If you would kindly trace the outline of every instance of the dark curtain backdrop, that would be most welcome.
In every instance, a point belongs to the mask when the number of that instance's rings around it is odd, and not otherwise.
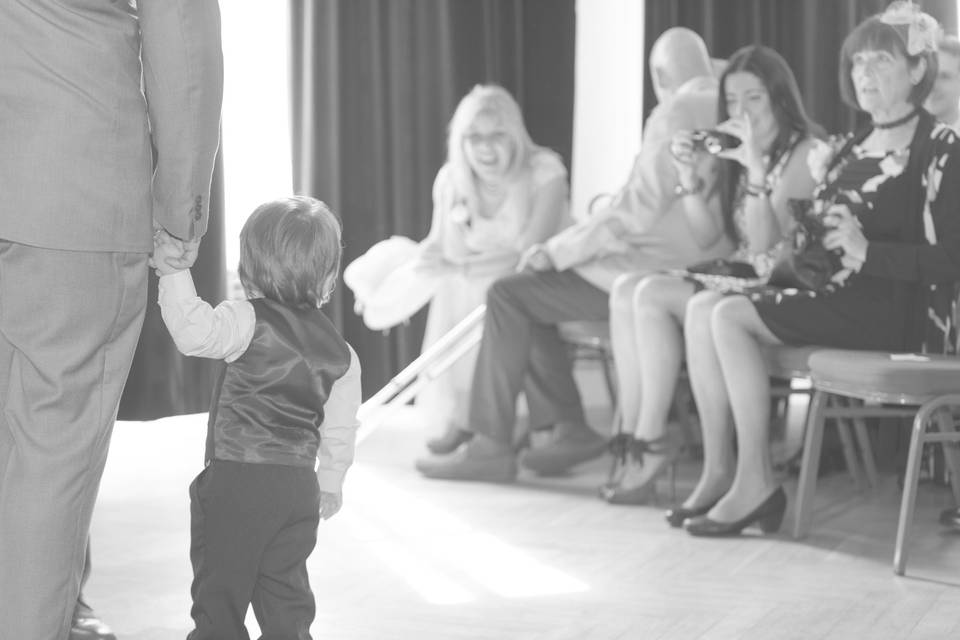
[[[658,34],[672,26],[687,26],[702,35],[713,57],[725,59],[742,46],[754,43],[767,45],[780,52],[793,69],[810,115],[832,133],[849,131],[856,123],[856,113],[840,101],[837,74],[839,54],[844,37],[864,18],[881,11],[890,3],[886,0],[646,0],[645,47],[647,55]],[[956,33],[956,4],[954,0],[919,0],[920,6],[943,24],[948,32]],[[655,104],[652,87],[647,76],[644,106],[646,116]]]
[[[534,141],[559,151],[569,167],[572,134],[574,39],[574,0],[291,0],[294,184],[296,192],[325,200],[343,219],[344,265],[390,235],[403,235],[420,241],[427,233],[431,218],[431,188],[436,173],[444,162],[446,126],[459,99],[476,83],[497,82],[510,90],[520,103]],[[341,285],[326,311],[355,348],[363,365],[364,393],[370,395],[418,354],[426,315],[421,311],[408,325],[384,334],[366,329],[354,313],[351,293]]]
[[[167,416],[204,412],[209,409],[212,387],[218,372],[219,361],[183,356],[178,352],[163,323],[157,301],[158,278],[151,269],[148,282],[148,297],[144,323],[129,377],[120,402],[118,418],[122,420],[152,420]],[[224,245],[223,171],[222,155],[218,153],[211,188],[208,230],[202,241],[197,261],[191,270],[200,297],[214,305],[225,299],[226,283]]]

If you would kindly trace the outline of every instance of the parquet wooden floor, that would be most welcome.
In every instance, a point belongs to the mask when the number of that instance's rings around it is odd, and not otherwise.
[[[661,508],[670,501],[668,482],[661,482],[660,506],[612,507],[594,497],[606,463],[592,463],[570,477],[548,480],[525,476],[511,487],[424,481],[411,467],[426,435],[408,411],[364,440],[347,484],[344,512],[321,526],[318,547],[310,561],[311,579],[319,603],[314,638],[340,640],[490,640],[791,639],[960,638],[960,536],[943,531],[936,522],[937,513],[952,501],[946,488],[922,486],[907,578],[894,577],[891,566],[899,492],[890,476],[873,495],[856,494],[845,474],[822,479],[816,525],[810,538],[796,542],[784,534],[719,540],[696,539],[664,524]],[[201,465],[205,414],[149,422],[117,424],[93,525],[94,572],[87,590],[90,601],[123,640],[174,640],[189,631],[188,484]],[[683,496],[696,477],[695,462],[682,464],[676,494]],[[791,500],[796,482],[786,484]]]

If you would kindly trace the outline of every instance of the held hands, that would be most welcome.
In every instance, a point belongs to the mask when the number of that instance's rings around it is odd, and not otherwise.
[[[859,220],[853,214],[847,205],[833,205],[827,211],[823,222],[830,230],[824,235],[823,246],[830,250],[842,250],[841,262],[846,272],[858,272],[864,263],[869,243],[863,234]]]
[[[155,268],[158,276],[168,275],[180,271],[189,269],[197,259],[200,240],[184,241],[171,235],[161,228],[157,228],[154,233],[154,250],[148,262],[149,266]]]
[[[539,272],[550,270],[555,266],[544,244],[535,244],[528,248],[521,256],[516,268],[517,273],[527,270]]]
[[[342,507],[342,492],[333,493],[320,490],[320,516],[322,520],[327,520],[334,516]]]
[[[193,241],[183,241],[172,236],[163,229],[157,229],[154,234],[154,250],[148,262],[149,266],[155,268],[158,276],[169,275],[190,268],[196,260],[199,246],[199,240]]]

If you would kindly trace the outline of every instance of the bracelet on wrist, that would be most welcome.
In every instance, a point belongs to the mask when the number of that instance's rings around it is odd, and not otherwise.
[[[705,184],[703,178],[697,177],[696,181],[692,186],[688,187],[681,182],[683,181],[678,181],[674,188],[674,195],[678,197],[683,197],[700,193],[703,191]]]
[[[765,184],[757,184],[750,182],[748,182],[744,190],[746,195],[761,198],[768,198],[770,195],[772,190]]]

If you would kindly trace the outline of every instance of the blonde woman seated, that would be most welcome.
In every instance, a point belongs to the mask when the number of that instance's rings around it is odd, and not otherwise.
[[[447,161],[437,174],[433,188],[433,218],[430,233],[421,245],[422,255],[418,269],[425,273],[444,276],[431,302],[423,343],[424,351],[485,300],[488,287],[497,278],[513,271],[524,251],[554,235],[570,222],[567,172],[558,154],[533,142],[525,126],[519,105],[505,89],[495,85],[475,86],[458,104],[449,127]],[[466,416],[477,348],[473,349],[418,395],[417,406],[443,435],[428,442],[428,448],[436,454],[452,452],[468,438]]]
[[[742,142],[733,149],[719,151],[719,193],[726,229],[716,229],[717,234],[728,233],[738,246],[731,260],[750,263],[761,277],[769,271],[774,247],[793,226],[787,199],[810,197],[815,186],[805,159],[820,128],[807,117],[792,70],[778,53],[764,46],[747,46],[734,53],[720,79],[717,131],[735,136]],[[684,333],[688,362],[715,356],[702,346],[712,308],[724,295],[684,278],[662,275],[627,274],[616,282],[611,299],[611,331],[620,392],[619,407],[623,433],[615,439],[615,465],[609,482],[600,488],[603,499],[615,504],[641,504],[651,499],[659,473],[676,458],[682,442],[681,434],[667,428],[668,415],[684,355]],[[695,148],[693,132],[683,131],[675,134],[671,149],[684,205],[690,210],[705,210],[708,196],[699,186],[695,172],[698,156],[709,152]],[[710,393],[712,388],[690,378],[702,423],[726,422],[729,409],[725,396]],[[704,438],[726,437],[724,430],[704,427]]]

